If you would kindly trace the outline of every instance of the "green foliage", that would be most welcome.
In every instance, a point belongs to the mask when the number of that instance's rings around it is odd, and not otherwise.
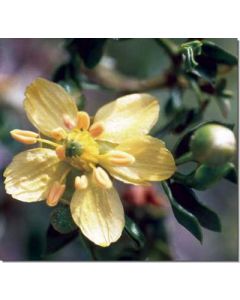
[[[79,53],[80,56],[84,63],[87,68],[92,68],[96,66],[100,60],[103,54],[104,46],[107,40],[108,39],[102,38],[81,38],[79,39],[69,39],[67,43],[66,48],[72,53]]]
[[[189,72],[210,82],[213,82],[218,74],[218,66],[221,65],[233,66],[237,65],[237,58],[212,42],[208,41],[201,41],[195,40],[197,41],[192,41],[181,45],[181,51],[183,55],[183,58],[185,62],[185,68],[186,72]]]
[[[136,223],[132,221],[129,217],[125,216],[125,229],[129,236],[134,240],[136,244],[139,248],[143,248],[144,247],[145,239],[143,234],[136,224]]]
[[[170,184],[170,188],[173,196],[176,201],[189,212],[193,214],[198,220],[201,225],[201,226],[213,231],[221,231],[221,226],[219,218],[215,212],[199,201],[194,191],[182,184],[176,183],[177,182],[173,182]]]
[[[50,222],[54,229],[60,233],[65,234],[69,233],[77,229],[77,227],[72,218],[70,210],[69,205],[61,204],[61,202],[58,206],[54,208],[51,214],[50,221]]]
[[[238,174],[236,168],[233,163],[228,163],[228,171],[224,177],[226,179],[232,182],[233,183],[237,184],[238,182]]]
[[[238,61],[237,57],[236,57],[214,43],[209,41],[204,41],[202,44],[202,54],[210,58],[214,61],[219,64],[225,64],[230,66],[234,66],[237,65]]]
[[[175,180],[188,186],[198,190],[205,190],[207,189],[216,183],[221,179],[226,176],[230,176],[228,175],[232,173],[232,165],[231,163],[227,163],[223,165],[218,167],[210,167],[203,164],[196,168],[191,174],[178,178],[178,176],[175,176]]]
[[[44,256],[47,256],[53,254],[58,251],[78,237],[80,231],[76,230],[69,233],[64,234],[60,233],[53,228],[54,227],[50,225],[47,232],[46,243],[46,247],[44,252]]]
[[[174,116],[179,113],[182,109],[183,103],[182,95],[182,91],[178,89],[173,89],[171,92],[170,98],[167,101],[165,107],[165,114],[168,116]]]
[[[202,242],[202,233],[199,221],[198,220],[194,215],[177,202],[173,195],[169,186],[166,182],[162,182],[162,185],[164,190],[167,195],[172,207],[173,212],[178,222],[189,231],[201,242]]]
[[[185,64],[185,67],[186,71],[191,71],[196,67],[198,66],[198,62],[195,60],[195,56],[200,55],[202,51],[201,46],[202,48],[202,42],[198,41],[192,41],[181,45],[181,51],[183,55],[183,59]]]

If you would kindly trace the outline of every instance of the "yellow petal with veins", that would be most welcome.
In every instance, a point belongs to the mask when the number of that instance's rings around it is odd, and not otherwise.
[[[6,192],[16,199],[21,201],[28,202],[33,202],[40,201],[45,199],[51,186],[55,181],[59,180],[64,172],[68,167],[65,163],[60,162],[54,150],[43,148],[34,149],[22,152],[15,156],[10,164],[6,169],[4,173],[5,181]]]
[[[59,85],[49,81],[42,78],[38,78],[30,84],[27,88],[25,94],[24,106],[29,120],[40,132],[47,136],[51,136],[51,132],[55,129],[61,127],[68,131],[68,129],[64,123],[64,119],[63,116],[68,116],[71,121],[76,122],[77,114],[77,107],[72,97]]]
[[[105,247],[118,240],[122,233],[125,224],[123,207],[117,191],[113,187],[109,189],[99,187],[89,180],[89,184],[87,188],[83,190],[77,190],[74,194],[70,206],[73,219],[80,228],[83,234],[94,243],[100,246]]]
[[[171,177],[174,173],[176,169],[175,162],[173,157],[170,151],[166,148],[164,143],[157,139],[150,136],[143,136],[127,140],[114,149],[126,152],[130,154],[135,158],[135,162],[128,166],[123,167],[119,166],[111,166],[110,164],[102,163],[103,167],[115,178],[124,182],[134,184],[146,184],[150,181],[160,181],[165,180]]]
[[[127,139],[148,133],[155,124],[158,118],[159,114],[159,104],[157,100],[152,96],[148,94],[132,94],[117,99],[117,100],[109,103],[104,106],[98,110],[94,119],[94,123],[100,122],[104,125],[104,130],[102,134],[97,137],[100,140],[105,140],[118,143],[122,142]]]

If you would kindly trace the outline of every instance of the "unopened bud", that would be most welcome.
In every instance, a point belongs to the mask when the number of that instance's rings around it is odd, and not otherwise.
[[[218,166],[226,163],[231,160],[236,150],[236,142],[235,137],[232,131],[226,127],[218,124],[210,124],[203,126],[196,130],[193,135],[191,139],[190,145],[190,149],[192,153],[193,159],[201,163],[211,166]]]
[[[36,133],[31,131],[27,131],[15,129],[10,132],[11,136],[17,141],[26,144],[33,144],[37,143],[37,139],[39,135]]]

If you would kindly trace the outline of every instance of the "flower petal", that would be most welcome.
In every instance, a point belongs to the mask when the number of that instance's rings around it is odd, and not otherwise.
[[[87,188],[83,190],[77,190],[74,194],[70,205],[72,216],[75,222],[80,228],[83,234],[90,240],[96,244],[103,247],[109,246],[113,242],[117,241],[121,235],[125,224],[123,207],[117,191],[113,187],[108,189],[99,187],[89,180],[89,184]]]
[[[60,162],[56,155],[55,151],[49,149],[41,148],[37,148],[22,152],[14,157],[13,160],[4,172],[6,192],[12,195],[12,197],[18,200],[26,202],[34,202],[44,200],[51,185],[55,181],[59,179],[67,167],[66,164]]]
[[[158,101],[152,96],[148,94],[132,94],[117,99],[117,100],[109,103],[104,106],[98,110],[94,119],[94,123],[97,122],[101,122],[104,127],[104,132],[97,138],[100,140],[105,140],[118,143],[128,138],[134,137],[137,135],[147,134],[155,124],[158,118],[160,109]]]
[[[157,139],[150,136],[144,136],[125,141],[114,149],[124,151],[135,157],[135,162],[129,166],[125,167],[116,166],[116,167],[108,165],[105,163],[102,164],[105,169],[115,178],[127,183],[136,184],[146,184],[150,181],[160,181],[165,180],[171,177],[175,171],[176,168],[174,159],[170,151],[166,148],[164,143]]]
[[[51,136],[50,132],[55,129],[61,127],[67,130],[67,128],[64,122],[64,115],[74,122],[76,122],[77,112],[77,107],[74,101],[70,95],[59,85],[49,81],[42,78],[37,78],[31,85],[27,87],[25,94],[24,106],[29,120],[40,132],[47,136]]]

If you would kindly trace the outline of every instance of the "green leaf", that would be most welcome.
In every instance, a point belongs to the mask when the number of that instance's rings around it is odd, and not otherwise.
[[[49,255],[53,254],[58,251],[78,237],[79,233],[78,229],[70,233],[64,234],[62,234],[57,231],[50,225],[48,229],[47,234],[46,247],[44,255]]]
[[[136,243],[139,248],[143,248],[145,243],[145,238],[143,234],[139,228],[134,221],[129,218],[130,217],[125,216],[125,230],[128,234]]]
[[[221,232],[221,224],[218,215],[205,205],[199,201],[195,193],[189,188],[184,185],[175,182],[170,184],[170,186],[173,196],[179,204],[183,207],[189,212],[193,214],[198,220],[201,225],[202,226],[210,230],[219,232],[220,230]]]
[[[227,174],[224,177],[224,178],[232,182],[233,183],[237,184],[238,182],[238,176],[236,168],[233,163],[229,163],[228,166],[229,166]]]
[[[215,80],[217,73],[217,63],[210,58],[206,56],[202,55],[200,55],[196,57],[196,60],[198,64],[192,71],[192,73],[210,82],[212,82]]]
[[[161,138],[166,134],[170,132],[174,133],[175,134],[179,134],[184,131],[187,127],[195,123],[200,121],[202,118],[202,112],[197,109],[188,109],[184,108],[178,112],[174,117],[174,118],[167,123],[164,127],[158,130],[154,134],[155,137]]]
[[[201,243],[202,241],[202,231],[199,222],[195,216],[190,212],[189,212],[182,206],[176,201],[172,194],[171,190],[166,182],[162,182],[162,184],[163,188],[167,195],[170,201],[171,205],[174,215],[179,223],[195,236]]]
[[[84,63],[87,68],[92,68],[96,66],[99,62],[103,54],[105,44],[107,40],[106,38],[81,38],[77,39],[71,39],[68,43],[66,47],[70,52],[78,53],[82,59]]]
[[[167,116],[171,116],[174,115],[179,112],[182,108],[182,94],[180,90],[178,89],[174,89],[171,91],[171,95],[167,102],[165,106],[165,113]]]
[[[60,204],[58,206],[53,209],[52,214],[51,212],[50,222],[54,229],[60,233],[64,234],[69,233],[77,229],[77,226],[74,222],[72,218],[69,206],[70,205]]]
[[[68,63],[63,64],[55,70],[53,77],[53,81],[58,82],[62,81],[65,86],[67,82],[68,84],[71,89],[71,91],[74,85],[74,89],[80,89],[81,87],[81,79],[82,81],[80,70],[80,59],[78,54],[72,54]]]
[[[202,47],[202,52],[207,56],[216,62],[216,63],[229,65],[232,66],[237,65],[238,61],[237,57],[233,55],[226,51],[222,48],[212,42],[208,41],[204,41]]]
[[[203,164],[199,166],[196,170],[186,177],[186,179],[185,183],[189,186],[196,189],[200,190],[204,190],[208,188],[213,185],[228,174],[229,173],[230,163],[227,163],[222,166],[218,167],[210,167]]]

